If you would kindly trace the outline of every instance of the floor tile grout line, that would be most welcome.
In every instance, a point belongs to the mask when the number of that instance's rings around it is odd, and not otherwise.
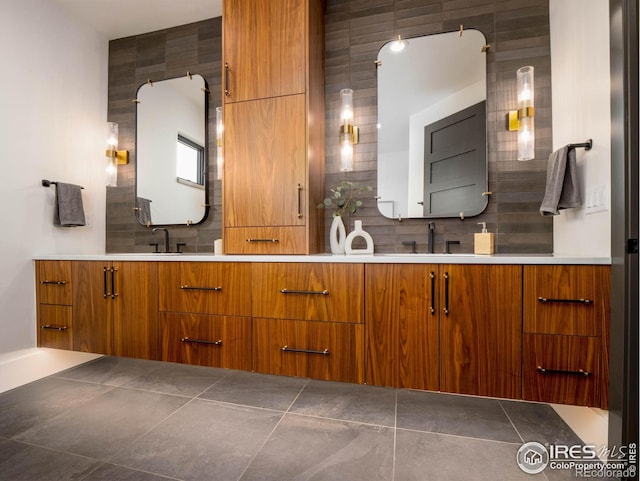
[[[456,434],[448,433],[433,431],[428,431],[416,429],[406,428],[396,428],[400,431],[405,431],[417,433],[422,433],[431,434],[470,440],[491,442],[494,443],[504,444],[518,446],[522,444],[515,441],[508,441],[468,436]]]
[[[183,478],[178,478],[155,472],[132,467],[122,464],[97,460],[99,462],[103,464],[124,468],[128,470],[157,476],[170,481],[187,481]],[[83,481],[86,477],[79,480],[79,481]],[[88,476],[94,472],[95,470],[87,475]]]
[[[522,435],[509,415],[506,410],[501,401],[497,401],[505,415],[511,424],[522,443],[526,442],[525,441]]]
[[[383,428],[393,430],[394,426],[356,421],[347,419],[335,418],[324,416],[312,414],[293,412],[288,412],[288,411],[284,413],[292,416],[296,416],[329,421],[341,422],[351,424],[373,427],[379,428]]]
[[[395,392],[394,420],[393,435],[393,441],[392,464],[392,470],[391,481],[395,480],[396,459],[397,441],[397,431],[398,399],[398,389],[396,389]]]
[[[309,383],[311,379],[307,379],[305,383],[301,387],[295,397],[289,405],[286,411],[282,412],[281,417],[265,439],[263,443],[251,458],[248,462],[243,470],[238,477],[236,481],[240,481],[244,475],[250,467],[256,458],[263,449],[275,431],[282,422],[287,414],[291,411],[290,410],[306,387]]]

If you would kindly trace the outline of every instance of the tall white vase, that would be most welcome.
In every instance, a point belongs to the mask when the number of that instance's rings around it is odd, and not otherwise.
[[[345,250],[346,254],[350,255],[357,254],[374,254],[374,245],[373,240],[370,234],[362,229],[362,220],[354,220],[354,230],[350,232],[346,239],[345,244]],[[352,245],[355,238],[362,238],[365,242],[366,245],[365,248],[354,249]]]
[[[341,216],[337,215],[334,215],[330,228],[330,234],[329,232],[330,242],[330,248],[332,254],[345,254],[345,250],[346,230]]]

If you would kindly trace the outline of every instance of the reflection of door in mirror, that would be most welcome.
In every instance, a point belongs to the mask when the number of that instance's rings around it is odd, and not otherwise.
[[[193,74],[183,77],[147,83],[139,88],[137,96],[136,165],[136,192],[139,221],[146,225],[197,224],[207,217],[207,167],[206,130],[207,86],[202,76]]]
[[[400,52],[392,52],[392,42],[383,45],[378,55],[378,208],[384,216],[392,218],[448,217],[458,216],[462,210],[465,216],[478,215],[486,208],[487,198],[481,194],[487,190],[486,125],[486,59],[484,35],[476,30],[464,30],[463,34],[452,32],[408,39],[407,47]],[[452,144],[466,145],[469,133],[479,142],[469,149],[450,149]],[[474,105],[485,110],[479,115],[474,114],[471,122],[465,112]],[[437,159],[426,149],[437,149]],[[459,125],[451,119],[467,119]],[[434,179],[435,174],[440,175],[440,180]],[[445,123],[448,128],[439,130]],[[427,131],[432,138],[426,139]],[[461,133],[464,139],[456,138]]]

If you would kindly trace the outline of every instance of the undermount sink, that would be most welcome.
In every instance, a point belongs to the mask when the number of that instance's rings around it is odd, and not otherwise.
[[[392,257],[436,257],[434,256],[443,257],[472,257],[476,255],[472,253],[432,253],[434,254],[428,253],[376,253],[375,256]]]
[[[154,253],[150,252],[147,252],[143,253],[110,253],[106,255],[119,256],[147,256],[151,257],[162,256],[179,256],[185,254],[183,253],[172,252],[166,253],[162,252]]]

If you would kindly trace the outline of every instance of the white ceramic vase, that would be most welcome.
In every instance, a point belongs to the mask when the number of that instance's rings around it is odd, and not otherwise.
[[[330,228],[330,234],[329,232],[330,242],[330,248],[332,254],[345,254],[345,249],[346,231],[341,215],[334,215]]]
[[[347,255],[360,254],[374,254],[374,245],[373,240],[370,234],[362,229],[362,220],[355,220],[354,225],[354,229],[347,237],[345,243],[345,251]],[[353,242],[355,238],[361,238],[365,241],[366,247],[357,249],[352,248]]]

